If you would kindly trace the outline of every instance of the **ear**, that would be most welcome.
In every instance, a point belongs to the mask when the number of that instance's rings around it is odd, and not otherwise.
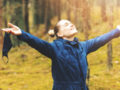
[[[59,37],[63,37],[63,34],[62,34],[58,32],[57,35]]]

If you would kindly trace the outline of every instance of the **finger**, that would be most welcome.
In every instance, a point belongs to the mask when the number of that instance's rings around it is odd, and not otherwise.
[[[9,23],[8,22],[8,26],[13,28],[17,28],[17,26],[13,25],[15,24]]]
[[[5,29],[0,29],[4,31],[8,30],[12,30],[12,28],[3,28]]]
[[[12,28],[4,28],[6,29],[1,29],[2,31],[6,32],[10,33],[8,32],[12,31]]]
[[[0,29],[3,30],[5,32],[10,33],[14,35],[15,35],[14,30],[11,28],[6,28],[4,29]]]

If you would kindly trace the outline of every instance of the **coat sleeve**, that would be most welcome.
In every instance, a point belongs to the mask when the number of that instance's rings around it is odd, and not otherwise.
[[[120,36],[120,30],[116,29],[114,30],[113,30],[107,33],[95,38],[85,41],[86,46],[86,50],[87,54],[96,50],[107,43],[108,42],[114,38],[116,38]]]
[[[33,48],[34,48],[41,53],[50,58],[52,58],[52,57],[54,53],[53,47],[51,43],[49,43],[46,41],[42,40],[37,37],[34,36],[29,33],[25,32],[22,30],[21,29],[22,33],[22,34],[17,36],[18,39],[24,41],[25,42]]]

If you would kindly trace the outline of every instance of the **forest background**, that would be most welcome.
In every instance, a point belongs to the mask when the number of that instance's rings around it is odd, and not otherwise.
[[[51,42],[56,38],[53,38],[49,37],[48,32],[49,30],[54,28],[55,25],[59,20],[64,19],[70,20],[71,22],[75,24],[79,32],[76,36],[81,41],[83,41],[94,38],[108,32],[113,29],[115,29],[117,25],[120,25],[120,0],[0,0],[0,28],[4,28],[8,27],[6,23],[10,22],[18,26],[25,31],[30,33],[40,38],[49,42]],[[37,51],[30,47],[25,43],[18,40],[15,36],[11,36],[13,47],[10,51],[9,54],[9,63],[5,64],[2,59],[3,58],[0,58],[0,90],[52,90],[53,80],[52,81],[51,68],[51,60],[48,58],[37,52]],[[120,38],[115,38],[117,39],[114,39],[98,50],[92,53],[87,56],[90,70],[90,77],[89,84],[90,90],[120,90]],[[0,57],[3,57],[2,56],[2,50],[3,44],[4,32],[0,31]]]

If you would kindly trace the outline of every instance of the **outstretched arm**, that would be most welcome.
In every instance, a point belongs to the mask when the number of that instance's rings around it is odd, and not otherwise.
[[[27,43],[28,44],[32,47],[39,51],[41,53],[50,58],[52,58],[52,57],[54,53],[53,47],[52,47],[51,43],[49,43],[46,41],[40,39],[35,36],[32,35],[26,32],[25,32],[18,27],[10,23],[8,25],[12,28],[8,28],[2,29],[2,30],[8,33],[10,33],[14,35],[17,35],[18,39],[19,39]]]
[[[93,39],[88,40],[84,43],[86,43],[86,50],[87,54],[96,50],[107,43],[108,42],[114,38],[116,38],[120,36],[120,28],[119,27],[117,28],[116,29],[109,32],[100,36]]]
[[[22,34],[17,36],[19,40],[21,40],[25,42],[31,46],[32,47],[39,51],[41,53],[50,58],[52,58],[53,53],[54,54],[52,45],[46,41],[42,40],[37,37],[32,35],[29,33],[25,32],[22,30],[21,29],[22,33]]]

